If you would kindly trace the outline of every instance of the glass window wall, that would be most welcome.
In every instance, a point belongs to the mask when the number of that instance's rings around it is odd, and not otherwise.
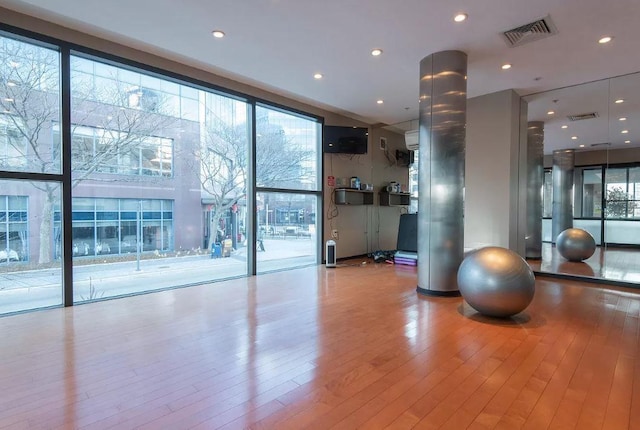
[[[315,120],[274,109],[266,106],[258,105],[256,109],[256,170],[258,216],[257,267],[257,273],[310,264],[318,264],[319,258],[317,212],[319,205],[320,192],[319,167],[319,149],[320,123]]]
[[[49,173],[61,173],[59,145],[51,145],[52,124],[60,121],[60,54],[55,50],[0,35],[0,169],[10,171]]]
[[[258,205],[258,230],[256,247],[257,253],[257,265],[259,273],[296,267],[317,263],[318,236],[317,209],[317,197],[313,195],[282,193],[258,193],[257,199]]]
[[[54,182],[11,180],[0,180],[0,190],[4,193],[0,197],[0,314],[58,305],[62,305],[62,278],[61,261],[50,258],[56,250],[56,244],[53,226],[52,208],[55,203],[60,201],[60,186]]]
[[[320,120],[165,76],[77,51],[67,58],[61,56],[58,47],[0,33],[0,273],[0,313],[50,306],[81,302],[252,274],[255,260],[261,271],[289,268],[319,262],[318,212],[321,193]],[[61,83],[69,83],[71,108],[61,116],[61,106],[68,106],[61,96]],[[258,223],[258,242],[247,243],[248,228]],[[70,154],[70,170],[62,170],[62,154]],[[61,59],[69,60],[70,73],[61,73]],[[247,161],[255,150],[256,172]],[[255,178],[259,189],[251,188],[249,178]],[[63,197],[61,190],[63,182],[69,186]],[[65,206],[72,210],[66,217],[62,211]],[[247,206],[256,200],[258,209]]]
[[[74,295],[77,302],[125,294],[205,282],[247,274],[246,231],[247,158],[250,146],[247,102],[174,82],[133,69],[73,56],[71,77],[72,97],[73,249],[74,258]],[[82,84],[97,94],[83,93]]]

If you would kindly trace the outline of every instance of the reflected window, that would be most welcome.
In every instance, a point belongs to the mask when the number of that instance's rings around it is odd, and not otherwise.
[[[418,201],[419,179],[419,150],[414,150],[414,162],[410,164],[409,169],[409,191],[411,195],[410,198],[410,205],[408,211],[410,213],[418,213]]]
[[[627,168],[610,168],[606,170],[606,199],[605,214],[608,219],[617,219],[640,218],[640,196],[638,195],[640,179],[640,167],[631,167]]]
[[[134,253],[138,251],[138,241],[140,241],[140,252],[173,250],[173,202],[169,200],[102,199],[84,198],[74,198],[72,215],[73,257]],[[56,216],[56,229],[60,228],[59,207]]]
[[[172,177],[173,173],[173,139],[150,136],[131,136],[126,133],[115,130],[106,130],[101,128],[73,125],[72,132],[72,168],[77,171],[131,175]],[[59,140],[59,125],[55,125],[54,130],[56,140]]]
[[[544,173],[544,177],[542,193],[542,201],[543,207],[542,214],[543,218],[548,218],[552,217],[553,197],[552,169],[545,169]]]
[[[0,168],[7,170],[11,170],[23,168],[27,165],[27,140],[22,133],[24,127],[21,123],[19,118],[6,114],[0,116]]]
[[[582,217],[589,218],[600,218],[602,213],[602,168],[595,168],[593,169],[584,169],[582,172]]]

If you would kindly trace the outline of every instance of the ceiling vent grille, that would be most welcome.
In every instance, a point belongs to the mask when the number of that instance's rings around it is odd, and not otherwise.
[[[508,46],[514,47],[545,38],[558,33],[557,29],[551,20],[550,16],[548,14],[547,16],[534,22],[529,23],[507,31],[502,33]]]
[[[597,112],[593,112],[589,113],[586,113],[574,115],[570,115],[566,117],[571,121],[577,121],[591,119],[598,118],[598,115],[599,116]]]

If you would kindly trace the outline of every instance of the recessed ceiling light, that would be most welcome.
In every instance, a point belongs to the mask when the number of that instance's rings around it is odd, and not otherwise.
[[[460,13],[456,15],[455,14],[454,21],[457,22],[462,22],[466,20],[468,16],[468,15],[464,13]]]
[[[621,117],[620,116],[619,121],[625,121],[628,119],[625,117]]]
[[[604,36],[598,40],[598,43],[603,44],[605,44],[609,42],[614,38],[610,36]]]
[[[218,38],[222,38],[226,35],[225,34],[223,31],[219,30],[213,30],[212,33],[213,37]]]
[[[578,146],[581,148],[584,148],[585,146],[586,145],[582,144]]]
[[[15,87],[17,85],[16,83],[12,81],[8,81],[7,84],[7,86],[11,87]]]
[[[323,78],[323,74],[319,73],[316,73],[313,75],[314,79],[321,79]]]
[[[571,138],[572,140],[576,140],[579,138],[576,136],[572,136]]]
[[[554,115],[555,113],[555,111],[551,110],[546,113],[549,115]]]
[[[563,129],[567,129],[568,127],[568,125],[562,125],[561,128]]]
[[[625,140],[624,143],[627,144],[631,143],[631,141],[629,140]]]
[[[616,102],[614,103],[619,104],[624,102],[624,99],[618,99],[614,101]]]
[[[507,70],[511,68],[512,66],[513,65],[506,63],[508,64],[504,64],[500,67],[504,70]]]
[[[380,99],[375,103],[379,104],[383,104],[385,102],[381,99]]]
[[[621,134],[627,134],[630,132],[627,130],[623,130],[622,129]]]
[[[5,98],[4,100],[5,102],[9,102],[10,103],[14,101],[14,99],[12,98]]]
[[[371,55],[374,56],[378,56],[382,54],[383,53],[382,49],[376,48],[371,51]]]

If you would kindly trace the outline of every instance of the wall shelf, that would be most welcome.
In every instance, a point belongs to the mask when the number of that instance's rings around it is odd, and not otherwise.
[[[335,204],[338,205],[373,205],[373,191],[364,191],[355,189],[347,188],[338,188],[334,190]]]
[[[380,191],[380,206],[410,206],[410,193],[391,193],[384,191]]]

